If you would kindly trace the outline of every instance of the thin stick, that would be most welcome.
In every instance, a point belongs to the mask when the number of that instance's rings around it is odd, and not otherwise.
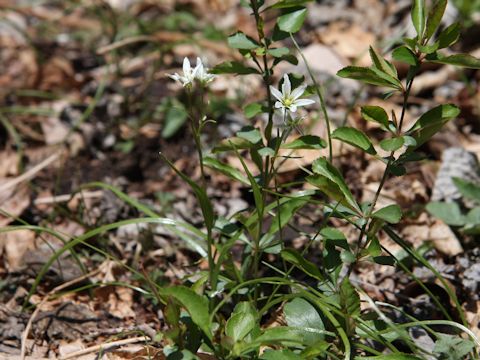
[[[21,175],[2,185],[0,185],[0,194],[1,194],[23,182],[31,179],[39,172],[43,169],[48,166],[59,158],[62,152],[58,152],[53,154],[38,164]]]
[[[126,339],[124,339],[108,343],[93,346],[74,352],[68,354],[59,358],[62,360],[73,359],[90,353],[97,352],[101,350],[105,350],[111,348],[125,345],[135,343],[148,341],[151,339],[146,336],[137,337]]]

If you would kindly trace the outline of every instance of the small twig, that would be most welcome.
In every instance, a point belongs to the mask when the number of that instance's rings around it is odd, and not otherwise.
[[[137,337],[128,339],[124,339],[108,343],[93,346],[74,352],[68,354],[59,358],[62,360],[73,359],[90,353],[97,352],[101,350],[105,350],[111,348],[139,342],[145,342],[150,340],[148,337],[144,336]]]
[[[87,199],[94,199],[99,198],[103,196],[103,191],[99,190],[99,191],[84,192],[75,194],[65,194],[61,195],[44,197],[38,198],[33,201],[34,205],[42,205],[59,203],[68,202],[73,199],[76,199],[81,197]]]
[[[31,179],[39,172],[43,169],[48,166],[59,158],[62,152],[57,152],[44,160],[21,175],[2,185],[0,185],[0,194],[1,194],[23,182]]]

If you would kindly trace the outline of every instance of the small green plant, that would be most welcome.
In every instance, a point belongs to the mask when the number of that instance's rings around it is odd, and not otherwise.
[[[480,342],[470,330],[458,299],[438,271],[398,236],[392,226],[402,220],[402,211],[396,204],[377,209],[377,202],[388,177],[405,175],[406,164],[419,160],[418,149],[448,122],[459,115],[459,110],[454,104],[441,104],[422,114],[410,128],[405,128],[405,116],[413,83],[423,64],[432,62],[480,69],[480,60],[464,54],[445,55],[440,51],[452,45],[459,39],[459,25],[454,24],[436,34],[448,1],[435,1],[429,9],[423,0],[413,0],[411,17],[418,36],[404,39],[392,52],[392,58],[407,65],[409,69],[405,79],[399,78],[396,67],[374,48],[370,48],[372,67],[349,66],[339,71],[338,76],[357,80],[386,89],[386,97],[395,93],[403,97],[401,113],[377,106],[362,106],[361,115],[367,121],[377,122],[384,133],[384,139],[378,144],[357,128],[344,126],[332,131],[321,85],[310,73],[313,87],[307,87],[303,77],[292,74],[274,75],[279,62],[298,63],[296,55],[278,42],[289,37],[300,51],[293,35],[301,29],[307,13],[306,0],[281,0],[269,5],[262,0],[241,1],[250,10],[257,29],[256,39],[238,31],[228,38],[228,44],[243,56],[244,61],[227,61],[208,71],[198,58],[195,69],[185,58],[182,73],[171,75],[172,79],[181,83],[188,99],[185,107],[201,170],[201,180],[197,182],[176,168],[172,161],[162,156],[172,169],[189,185],[196,196],[203,215],[204,229],[197,229],[187,223],[161,218],[151,210],[112,187],[107,188],[148,216],[103,226],[67,242],[41,270],[30,292],[32,294],[48,269],[62,253],[82,244],[106,256],[112,257],[86,241],[92,237],[126,224],[151,223],[161,224],[186,241],[208,261],[209,268],[178,286],[160,286],[134,268],[128,269],[149,283],[151,293],[162,307],[167,330],[163,334],[164,352],[168,359],[199,359],[198,352],[209,353],[219,359],[371,359],[408,360],[432,358],[478,358],[476,347]],[[359,262],[372,262],[386,266],[395,264],[409,273],[408,268],[382,247],[377,234],[383,230],[416,261],[431,270],[443,285],[460,315],[461,323],[454,322],[451,315],[422,282],[418,281],[444,314],[444,320],[418,320],[405,313],[409,323],[395,323],[380,309],[389,305],[372,301],[349,278]],[[260,127],[246,126],[231,138],[222,140],[209,154],[205,152],[201,136],[203,129],[211,123],[206,116],[208,84],[215,79],[213,74],[258,75],[263,81],[267,99],[244,106],[245,115],[249,118],[266,113],[266,123]],[[367,203],[358,202],[333,160],[332,141],[339,141],[357,148],[371,159],[385,163],[385,170],[373,199]],[[249,188],[253,199],[253,206],[226,218],[218,216],[207,193],[208,169],[221,173]],[[288,153],[299,149],[318,151],[318,157],[309,169],[303,168],[305,180],[314,190],[299,190],[298,183],[281,184],[277,173]],[[295,225],[301,209],[308,205],[322,210],[315,233],[302,233],[308,240],[302,250],[289,247],[283,236],[286,226],[300,233]],[[314,101],[306,97],[316,93],[326,123],[327,139],[297,132],[303,120],[298,114],[300,107],[313,105]],[[411,327],[423,327],[436,343],[431,352],[414,342],[408,331]],[[442,324],[463,332],[470,339],[438,333],[434,326]],[[352,239],[333,226],[332,217],[354,228],[356,236]],[[266,34],[264,16],[279,13],[273,33]],[[222,154],[227,152],[237,156],[242,168],[238,170],[222,160]],[[321,247],[321,256],[313,262],[306,256],[313,246]],[[235,260],[231,249],[238,244],[242,244],[241,262]],[[282,325],[265,327],[265,319],[271,317]],[[275,111],[282,120],[280,126],[274,127]],[[360,295],[366,300],[368,306],[362,311]],[[303,273],[302,280],[294,277],[294,271]],[[267,262],[267,254],[277,260]],[[90,186],[106,188],[98,183]],[[2,231],[23,228],[19,226]]]

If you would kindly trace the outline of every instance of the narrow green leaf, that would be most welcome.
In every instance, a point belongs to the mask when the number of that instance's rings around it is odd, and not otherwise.
[[[480,186],[477,184],[457,177],[453,177],[455,178],[452,178],[454,184],[461,193],[464,196],[475,201],[480,203]]]
[[[460,36],[460,24],[457,22],[450,25],[442,31],[440,33],[438,37],[439,46],[439,50],[440,49],[446,48],[456,43],[458,40]]]
[[[369,48],[369,53],[372,61],[375,67],[379,70],[386,73],[394,78],[398,76],[397,72],[394,66],[391,64],[375,51],[375,50],[371,45]]]
[[[241,150],[250,149],[256,146],[249,141],[243,138],[237,137],[232,137],[223,140],[216,146],[213,148],[212,152],[215,153],[235,150],[236,149]]]
[[[236,133],[237,137],[244,139],[248,141],[253,144],[257,144],[261,142],[262,140],[262,136],[259,130],[251,126],[246,126]]]
[[[359,356],[355,357],[355,360],[422,360],[422,358],[412,355],[401,353],[395,353],[393,354],[382,355],[374,356],[366,356],[368,357],[363,356]]]
[[[300,8],[282,15],[277,19],[277,23],[280,30],[285,32],[292,33],[298,32],[301,28],[306,17],[307,13],[307,8]]]
[[[307,301],[302,298],[295,298],[284,306],[284,316],[289,327],[315,329],[321,331],[325,331],[325,326],[316,308]],[[325,336],[322,332],[318,333],[313,332],[306,335],[306,344],[312,345],[319,341],[323,340]]]
[[[465,216],[462,214],[458,204],[454,202],[453,203],[435,202],[430,202],[426,207],[427,211],[432,215],[444,221],[447,225],[456,226],[461,226],[465,225],[466,221]]]
[[[178,175],[187,183],[188,183],[194,192],[200,204],[205,223],[205,225],[208,229],[212,229],[214,225],[215,221],[215,216],[213,208],[209,198],[206,193],[205,189],[201,187],[194,181],[182,172],[176,168],[174,164],[169,161],[163,154],[160,154],[167,163],[174,171]]]
[[[237,169],[216,159],[212,157],[206,156],[204,159],[204,165],[220,172],[225,175],[246,185],[250,185],[248,179]]]
[[[447,5],[447,0],[437,0],[431,8],[429,12],[427,20],[425,37],[427,40],[431,38],[439,26]]]
[[[209,313],[208,300],[204,297],[199,295],[192,290],[184,286],[173,286],[175,287],[158,288],[159,294],[163,296],[170,296],[176,299],[189,313],[193,322],[200,328],[209,339],[212,339],[211,325]]]
[[[271,9],[279,9],[295,7],[301,6],[309,2],[314,1],[312,0],[281,0],[279,1],[273,5],[269,6],[266,10]]]
[[[227,322],[225,328],[225,334],[231,338],[235,342],[241,341],[244,338],[253,330],[256,325],[256,320],[254,315],[250,312],[239,312],[237,313],[233,313]]]
[[[256,49],[257,48],[261,46],[255,41],[255,40],[241,32],[238,32],[228,37],[228,45],[233,48],[237,49],[248,50]]]
[[[426,9],[425,0],[414,0],[414,4],[411,11],[411,15],[412,21],[417,33],[419,39],[423,39],[424,37],[425,28],[426,22]]]
[[[341,127],[337,129],[332,133],[332,138],[340,140],[358,148],[370,154],[375,155],[376,153],[375,149],[372,144],[367,135],[362,132],[361,131],[351,127]]]
[[[396,89],[400,88],[397,81],[387,80],[381,76],[371,68],[352,66],[347,66],[337,72],[337,76],[358,80],[369,84],[387,87]]]
[[[292,249],[286,249],[281,251],[281,257],[286,261],[296,266],[301,270],[310,276],[318,280],[323,280],[323,277],[317,266],[311,262],[307,260],[300,254],[296,250]]]
[[[287,55],[290,51],[289,49],[285,47],[280,47],[282,48],[274,48],[268,49],[267,53],[276,58],[280,58]]]
[[[258,70],[252,67],[247,66],[240,62],[236,61],[227,61],[219,64],[214,67],[210,72],[214,74],[237,74],[241,75],[252,74],[259,74]]]
[[[438,333],[437,338],[433,351],[438,357],[440,359],[456,360],[465,359],[469,352],[473,351],[475,344],[472,340],[468,339],[464,339],[459,336],[450,335],[446,334]]]
[[[388,120],[389,120],[388,116],[386,112],[382,107],[378,106],[363,106],[361,109],[361,114],[364,119],[368,121],[376,122],[383,126],[387,130],[389,125]]]
[[[383,150],[388,151],[395,151],[401,148],[404,144],[404,138],[402,137],[397,137],[393,138],[385,139],[380,142],[380,146]]]
[[[367,249],[369,255],[373,257],[379,256],[382,252],[382,249],[379,241],[377,237],[375,236],[374,235],[371,239],[371,240]],[[381,222],[382,224],[384,223],[382,222]]]
[[[247,118],[251,118],[261,113],[262,111],[262,105],[259,103],[251,103],[244,107],[244,113]]]
[[[405,46],[400,46],[393,51],[392,54],[393,59],[397,60],[398,61],[406,63],[412,66],[416,66],[418,65],[418,61],[417,57],[410,49]]]
[[[264,203],[261,189],[257,183],[255,179],[249,170],[242,157],[238,152],[236,148],[235,150],[236,154],[242,165],[248,177],[249,182],[253,192],[256,210],[259,217],[259,218],[263,218],[264,211],[265,205]]]
[[[168,139],[175,135],[178,131],[185,123],[188,117],[188,113],[186,109],[183,104],[178,101],[174,101],[171,106],[170,106],[165,110],[164,123],[161,135],[163,139]]]
[[[372,214],[372,217],[380,219],[385,221],[389,223],[395,224],[399,222],[400,221],[402,217],[402,213],[400,208],[397,204],[393,204],[388,206],[387,206],[377,211]]]
[[[283,350],[273,350],[267,349],[262,355],[259,360],[303,360],[304,358],[287,349]]]
[[[480,69],[480,59],[472,56],[468,54],[456,54],[448,56],[445,56],[438,53],[434,53],[426,57],[429,62],[445,64],[475,69]]]
[[[282,143],[281,148],[286,149],[310,149],[314,150],[318,149],[322,149],[326,147],[326,144],[324,140],[317,136],[311,135],[305,135],[296,139],[289,143],[283,144]]]
[[[428,111],[421,116],[411,128],[407,131],[407,135],[412,136],[417,143],[417,148],[427,141],[449,121],[458,116],[461,110],[456,106],[452,104],[442,104]],[[408,147],[409,152],[413,151],[414,147]]]
[[[279,209],[277,209],[277,214],[273,217],[272,222],[267,234],[272,235],[278,232],[282,228],[288,224],[297,211],[301,208],[307,203],[310,198],[308,197],[301,198],[292,198],[280,205]]]
[[[339,171],[333,166],[324,158],[319,158],[313,162],[312,167],[314,173],[321,175],[328,179],[330,181],[337,185],[343,194],[348,204],[349,205],[358,212],[361,213],[360,207],[358,205]]]

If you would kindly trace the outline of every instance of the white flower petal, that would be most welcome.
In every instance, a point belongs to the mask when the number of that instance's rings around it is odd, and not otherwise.
[[[289,110],[292,112],[296,112],[297,110],[297,105],[294,103],[289,106]]]
[[[275,108],[284,108],[284,106],[280,101],[276,101],[278,102],[275,102]]]
[[[283,95],[279,90],[272,86],[270,86],[270,90],[272,94],[277,100],[282,101],[283,97]]]
[[[298,99],[294,101],[294,104],[299,107],[301,106],[305,106],[310,105],[315,103],[315,101],[310,99]]]
[[[186,57],[185,56],[183,63],[183,68],[184,76],[188,77],[188,74],[191,74],[191,65],[189,59]]]
[[[284,80],[282,86],[282,93],[284,98],[286,98],[290,97],[291,89],[291,83],[287,74],[284,74]]]
[[[292,99],[295,100],[297,99],[304,93],[307,86],[306,85],[302,85],[292,91],[291,96]]]
[[[180,81],[180,75],[177,73],[173,73],[175,74],[166,74],[168,77],[176,81]]]

